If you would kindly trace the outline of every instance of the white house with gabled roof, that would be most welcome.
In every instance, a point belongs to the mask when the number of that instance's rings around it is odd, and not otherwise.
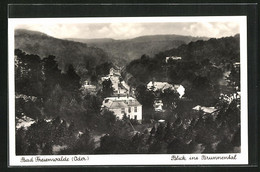
[[[185,88],[181,85],[172,85],[167,82],[158,82],[150,81],[147,85],[147,89],[153,91],[161,90],[162,92],[166,89],[176,90],[179,94],[179,98],[181,98],[185,93]]]
[[[168,63],[169,59],[176,60],[181,60],[183,58],[179,56],[171,56],[169,57],[165,57],[165,62]]]
[[[105,109],[106,109],[113,112],[119,119],[122,119],[124,115],[125,114],[128,118],[137,120],[137,121],[141,122],[142,120],[142,106],[135,98],[127,96],[122,97],[118,96],[116,97],[108,97],[103,100],[102,107],[100,108]]]

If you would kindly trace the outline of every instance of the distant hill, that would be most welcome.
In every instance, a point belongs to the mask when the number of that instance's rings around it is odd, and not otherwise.
[[[226,37],[217,39],[213,38],[206,41],[199,40],[195,42],[191,42],[188,44],[182,45],[177,48],[158,53],[154,57],[142,56],[138,59],[134,60],[127,65],[124,72],[130,73],[137,82],[146,83],[154,79],[158,81],[168,81],[180,84],[186,80],[192,81],[197,76],[207,76],[211,81],[214,78],[219,76],[210,76],[208,72],[212,72],[215,70],[220,70],[220,73],[226,72],[236,62],[240,62],[240,54],[239,35],[235,35],[234,37]],[[175,56],[181,57],[181,60],[172,60],[167,63],[166,61],[166,57],[170,57]],[[222,78],[222,74],[220,75]]]
[[[52,55],[56,56],[56,60],[58,61],[59,67],[62,71],[66,71],[68,64],[73,64],[75,68],[93,68],[98,65],[107,61],[109,61],[108,56],[103,50],[99,48],[91,47],[87,46],[87,44],[78,42],[60,39],[52,37],[40,32],[32,31],[21,29],[17,29],[15,32],[15,48],[20,49],[24,51],[29,54],[34,54],[38,55],[42,58]]]
[[[158,53],[154,57],[150,57],[143,55],[141,58],[134,60],[128,64],[122,74],[122,75],[129,85],[137,86],[142,84],[146,85],[150,81],[154,80],[155,81],[168,82],[172,84],[182,84],[185,88],[185,96],[200,104],[207,106],[212,106],[218,98],[220,93],[229,92],[232,90],[229,84],[239,83],[240,79],[239,70],[237,71],[233,64],[240,61],[240,42],[239,35],[229,37],[225,37],[217,39],[213,38],[206,41],[199,40],[195,42],[191,42],[173,49]],[[175,56],[181,57],[181,59],[175,60],[166,60],[166,57],[171,57]],[[226,73],[232,72],[227,79]]]
[[[182,44],[186,44],[192,41],[202,40],[206,40],[210,38],[204,37],[196,37],[177,35],[154,35],[150,36],[144,36],[138,37],[131,39],[121,40],[117,40],[108,38],[94,39],[79,39],[69,38],[68,40],[78,41],[79,42],[86,43],[90,46],[97,47],[102,49],[108,54],[110,59],[115,63],[121,66],[126,64],[133,60],[140,58],[141,55],[146,54],[152,56],[162,51],[171,50],[169,49],[176,48]]]
[[[117,41],[117,40],[110,38],[103,38],[91,39],[77,38],[69,38],[65,40],[68,40],[73,41],[80,42],[88,44],[91,43],[89,44],[102,43],[108,43]]]
[[[231,63],[237,62],[241,59],[239,59],[240,47],[240,36],[241,35],[237,34],[236,35],[228,37],[224,37],[216,39],[217,38],[212,38],[206,41],[199,40],[194,42],[190,42],[190,43],[186,45],[182,45],[177,48],[174,48],[170,50],[168,50],[164,52],[165,56],[180,56],[186,61],[195,61],[199,63],[203,61],[208,59],[210,62],[218,66],[226,62]]]

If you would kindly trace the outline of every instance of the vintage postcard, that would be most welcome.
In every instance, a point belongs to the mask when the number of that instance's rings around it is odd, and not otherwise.
[[[97,17],[79,18],[8,18],[8,37],[9,119],[9,166],[19,166],[122,165],[219,165],[248,164],[247,63],[247,16],[204,16],[202,17],[125,17],[101,18]]]

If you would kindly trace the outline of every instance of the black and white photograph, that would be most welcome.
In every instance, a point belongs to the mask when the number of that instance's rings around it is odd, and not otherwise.
[[[247,79],[246,18],[242,16],[223,16],[221,17],[124,17],[102,18],[65,18],[9,19],[9,103],[10,157],[11,165],[63,165],[102,165],[179,164],[247,164],[247,100]]]

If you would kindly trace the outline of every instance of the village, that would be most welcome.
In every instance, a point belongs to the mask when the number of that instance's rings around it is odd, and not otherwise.
[[[220,110],[215,107],[202,106],[199,104],[194,105],[188,109],[184,109],[183,114],[189,113],[191,116],[187,117],[184,116],[182,120],[172,112],[177,108],[177,102],[181,102],[185,104],[189,102],[185,95],[186,90],[184,86],[179,84],[171,84],[166,81],[158,81],[153,79],[146,83],[143,91],[147,92],[153,96],[152,109],[151,111],[147,112],[147,107],[144,108],[144,104],[138,101],[137,92],[137,88],[128,84],[128,79],[122,76],[124,68],[113,65],[109,70],[108,74],[100,77],[97,83],[92,83],[90,79],[87,79],[82,82],[80,90],[83,97],[89,95],[96,97],[99,91],[104,92],[104,83],[108,83],[107,87],[112,91],[105,95],[99,108],[99,113],[95,115],[103,115],[104,119],[107,112],[111,112],[117,121],[124,121],[125,124],[129,126],[128,132],[126,137],[130,138],[147,132],[152,134],[155,130],[159,130],[160,126],[164,126],[165,127],[173,124],[179,126],[186,130],[192,125],[192,122],[196,121],[201,117],[196,115],[192,116],[193,114],[201,114],[204,120],[209,117],[216,121]],[[108,131],[100,131],[90,130],[89,133],[92,139],[93,139],[94,149],[98,150],[101,146],[101,139],[109,136]],[[16,130],[22,128],[27,129],[36,122],[35,120],[22,114],[23,117],[17,120]],[[232,95],[220,94],[220,99],[224,100],[230,104],[232,101],[240,98],[240,92]],[[61,151],[68,148],[68,145],[54,145],[52,148],[52,153],[57,155]],[[171,110],[169,112],[169,105],[163,104],[168,102],[163,99],[162,95],[167,95],[175,97],[171,94],[173,93],[177,95],[170,106]],[[16,95],[16,98],[24,99],[27,103],[29,101],[36,102],[38,97],[20,94],[21,95]],[[172,61],[181,61],[182,57],[171,56],[164,59],[166,64]],[[79,130],[76,135],[78,140],[82,137],[87,131]],[[46,119],[46,123],[52,123],[54,119]],[[239,63],[235,63],[233,67],[237,68],[239,67]],[[144,98],[143,103],[150,100]],[[186,144],[189,144],[191,140],[187,140]],[[197,148],[198,150],[202,151],[205,149]],[[174,118],[169,121],[169,116]],[[148,142],[149,138],[143,138]],[[152,115],[147,117],[147,113]],[[227,72],[227,78],[230,72]],[[68,127],[69,123],[65,123]],[[145,137],[148,137],[147,133]]]
[[[100,114],[102,115],[107,111],[111,112],[115,115],[117,120],[124,120],[128,119],[127,122],[131,129],[130,134],[132,138],[136,133],[141,133],[146,130],[150,133],[154,126],[156,128],[160,125],[166,125],[166,110],[161,96],[165,91],[170,90],[178,95],[177,99],[186,101],[185,93],[185,89],[182,85],[176,84],[171,84],[167,82],[158,81],[152,80],[147,83],[145,87],[147,91],[151,92],[155,96],[153,104],[153,114],[159,114],[159,117],[149,119],[149,122],[144,122],[144,113],[143,105],[137,100],[136,93],[136,88],[132,86],[129,86],[127,82],[123,79],[122,74],[122,68],[115,65],[110,68],[108,75],[102,76],[97,84],[92,84],[90,80],[88,79],[83,82],[80,89],[83,95],[88,95],[87,94],[96,96],[98,89],[102,89],[101,85],[105,82],[111,83],[111,89],[113,90],[108,96],[104,98],[100,107]],[[210,116],[216,119],[218,113],[218,109],[214,107],[209,107],[197,105],[189,109],[184,110],[197,113],[202,113],[204,117]],[[22,127],[27,128],[36,122],[34,120],[28,117],[24,116],[23,118],[19,119],[16,128],[18,129]],[[100,147],[101,138],[107,135],[107,133],[97,132],[91,132],[91,137],[93,138],[94,144],[95,149]],[[221,94],[221,97],[230,103],[234,99],[239,99],[239,93],[232,96]],[[53,153],[59,153],[61,150],[66,148],[66,144],[61,146],[58,145],[53,147]],[[28,100],[36,101],[36,98],[32,96],[19,95],[19,96],[15,98],[22,98]],[[165,57],[166,64],[169,60],[174,60],[178,61],[182,59],[181,57],[170,56],[172,57]],[[186,128],[191,124],[192,118],[184,120],[182,125]],[[78,131],[77,137],[80,138],[84,133],[84,131]],[[177,108],[176,107],[176,103],[174,101],[173,107]],[[46,120],[47,122],[51,122],[51,120]],[[235,64],[236,67],[239,64]]]
[[[105,97],[100,108],[101,113],[105,110],[111,111],[115,115],[118,120],[123,120],[124,118],[128,118],[129,125],[131,125],[133,135],[137,133],[140,133],[146,130],[150,132],[154,126],[159,127],[157,126],[161,124],[166,125],[166,118],[164,105],[159,93],[164,93],[164,91],[168,89],[173,91],[179,95],[177,99],[181,99],[185,100],[185,88],[181,85],[176,84],[174,85],[170,84],[167,82],[154,81],[154,79],[146,84],[146,89],[151,92],[155,94],[155,99],[153,103],[154,113],[160,114],[160,118],[156,120],[150,118],[150,123],[143,123],[143,115],[144,111],[142,107],[143,105],[137,100],[135,92],[136,88],[129,86],[126,81],[124,81],[121,75],[122,68],[115,66],[110,69],[110,70],[108,75],[101,78],[100,83],[110,80],[112,84],[113,92],[109,97]],[[201,112],[205,116],[211,116],[216,119],[218,110],[214,107],[209,107],[197,105],[190,109],[186,109],[186,111],[195,112]],[[82,87],[83,90],[87,90],[91,92],[96,92],[96,87],[87,80]],[[104,133],[100,135],[92,135],[95,139],[96,147],[100,146],[100,138],[105,135]],[[165,57],[166,64],[169,60],[181,60],[181,57],[171,56],[173,57]],[[226,101],[232,101],[232,99],[236,99],[238,97],[232,97],[225,95],[221,95],[229,100]],[[192,119],[187,119],[187,124],[183,125],[190,125]]]
[[[122,119],[125,114],[128,118],[137,120],[141,125],[142,121],[142,105],[137,100],[135,96],[135,88],[130,86],[122,79],[121,72],[121,68],[116,66],[111,68],[108,75],[101,78],[101,83],[106,80],[110,80],[112,84],[113,92],[110,97],[104,98],[101,108],[101,111],[105,109],[114,112],[118,119]],[[174,91],[179,94],[179,99],[185,98],[185,88],[181,85],[172,85],[167,82],[150,81],[146,86],[147,90],[151,91],[155,93],[159,91],[160,92],[164,92],[164,90],[169,89]],[[217,110],[213,107],[208,107],[197,105],[189,110],[202,111],[206,114],[212,114]],[[163,112],[165,111],[163,103],[159,96],[156,96],[153,107],[155,112]],[[88,90],[89,92],[96,93],[96,86],[90,84],[90,81],[86,80],[82,86],[82,90],[84,91]],[[169,59],[176,60],[181,60],[181,57],[171,56],[173,57],[165,57],[166,63]],[[164,121],[164,119],[159,119],[160,122]]]
[[[101,108],[101,111],[105,109],[114,112],[114,113],[118,119],[122,119],[125,114],[129,119],[133,119],[137,120],[141,125],[142,121],[142,104],[139,103],[135,96],[135,88],[130,86],[122,79],[121,72],[121,68],[116,66],[111,68],[108,75],[101,78],[100,84],[101,83],[108,80],[112,82],[113,94],[109,97],[104,98]],[[146,86],[148,90],[154,92],[158,91],[162,91],[162,92],[166,89],[170,89],[175,91],[179,94],[179,98],[183,97],[185,93],[185,88],[181,85],[172,85],[167,82],[162,82],[150,81]],[[96,91],[96,86],[91,84],[89,80],[86,80],[82,86],[81,90],[84,92],[88,92],[95,93]],[[154,110],[157,112],[164,112],[162,100],[158,96],[154,102]],[[166,57],[166,61],[170,58]],[[176,60],[180,60],[179,56]],[[162,118],[160,121],[164,121]]]
[[[18,28],[14,29],[15,45],[14,49],[15,97],[15,151],[17,155],[74,155],[105,154],[173,154],[196,153],[235,153],[240,152],[241,141],[240,72],[240,35],[238,31],[232,34],[216,36],[202,37],[192,33],[187,33],[180,35],[172,28],[180,24],[168,23],[170,27],[162,26],[160,30],[147,23],[140,23],[146,26],[143,33],[132,35],[129,39],[116,33],[110,39],[111,33],[117,30],[108,27],[108,23],[87,23],[85,27],[76,26],[85,30],[78,32],[81,39],[69,37],[67,33],[60,31],[66,38],[56,37],[38,29]],[[110,34],[97,33],[91,40],[90,34],[102,28],[107,28]],[[84,35],[86,28],[90,28],[88,35]],[[140,26],[132,23],[134,30]],[[131,35],[123,29],[125,35]],[[146,32],[153,29],[154,33]],[[186,26],[192,26],[188,22]],[[115,27],[112,23],[111,27]],[[186,30],[181,26],[182,30]]]

